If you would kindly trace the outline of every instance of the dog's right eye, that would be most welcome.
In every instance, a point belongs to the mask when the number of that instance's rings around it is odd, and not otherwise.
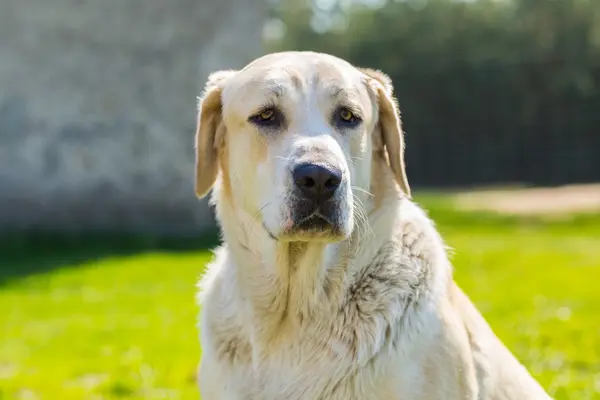
[[[267,108],[262,110],[258,113],[254,115],[249,118],[249,122],[259,126],[275,127],[281,124],[281,114],[277,109],[273,108]]]

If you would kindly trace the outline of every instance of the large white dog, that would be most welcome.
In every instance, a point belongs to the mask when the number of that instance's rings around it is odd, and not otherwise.
[[[222,71],[211,74],[201,101],[196,138],[196,193],[201,198],[211,190],[224,241],[201,283],[202,318],[201,327],[202,359],[198,377],[203,400],[280,399],[362,399],[385,400],[502,399],[521,400],[550,398],[496,336],[466,296],[454,283],[444,243],[426,214],[412,202],[403,159],[403,134],[390,79],[381,72],[356,67],[334,56],[309,52],[286,52],[263,56],[239,71]]]

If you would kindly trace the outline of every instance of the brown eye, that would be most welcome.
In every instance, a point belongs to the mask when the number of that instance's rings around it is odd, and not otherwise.
[[[353,113],[347,109],[344,109],[340,110],[340,118],[344,121],[348,122],[352,122],[353,121],[355,117]]]
[[[275,127],[281,124],[282,120],[281,113],[277,109],[273,108],[267,108],[254,115],[249,118],[249,122],[259,126],[270,127]]]
[[[338,109],[334,115],[333,121],[336,125],[341,128],[351,128],[355,127],[361,123],[361,119],[355,114],[347,108],[343,107]]]
[[[273,110],[270,109],[268,110],[263,111],[258,115],[261,120],[265,121],[269,121],[273,119],[275,114]]]

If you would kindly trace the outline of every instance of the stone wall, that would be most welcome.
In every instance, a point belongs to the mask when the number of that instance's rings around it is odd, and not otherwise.
[[[61,231],[118,230],[161,233],[188,233],[214,226],[206,201],[199,202],[193,192],[193,137],[195,125],[196,99],[209,72],[222,68],[238,68],[261,53],[261,28],[266,12],[258,0],[19,0],[0,2],[0,230],[44,230]]]

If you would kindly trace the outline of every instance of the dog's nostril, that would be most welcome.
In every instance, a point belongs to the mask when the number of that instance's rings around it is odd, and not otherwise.
[[[342,173],[335,169],[313,164],[302,164],[293,169],[293,179],[295,184],[307,198],[318,202],[322,202],[331,198],[341,183]]]
[[[338,185],[339,187],[340,181],[336,178],[329,178],[325,183],[325,187],[328,189],[333,189],[337,188]]]
[[[302,187],[309,188],[314,187],[315,183],[314,179],[309,176],[305,176],[300,174],[300,175],[295,176],[295,184]]]

